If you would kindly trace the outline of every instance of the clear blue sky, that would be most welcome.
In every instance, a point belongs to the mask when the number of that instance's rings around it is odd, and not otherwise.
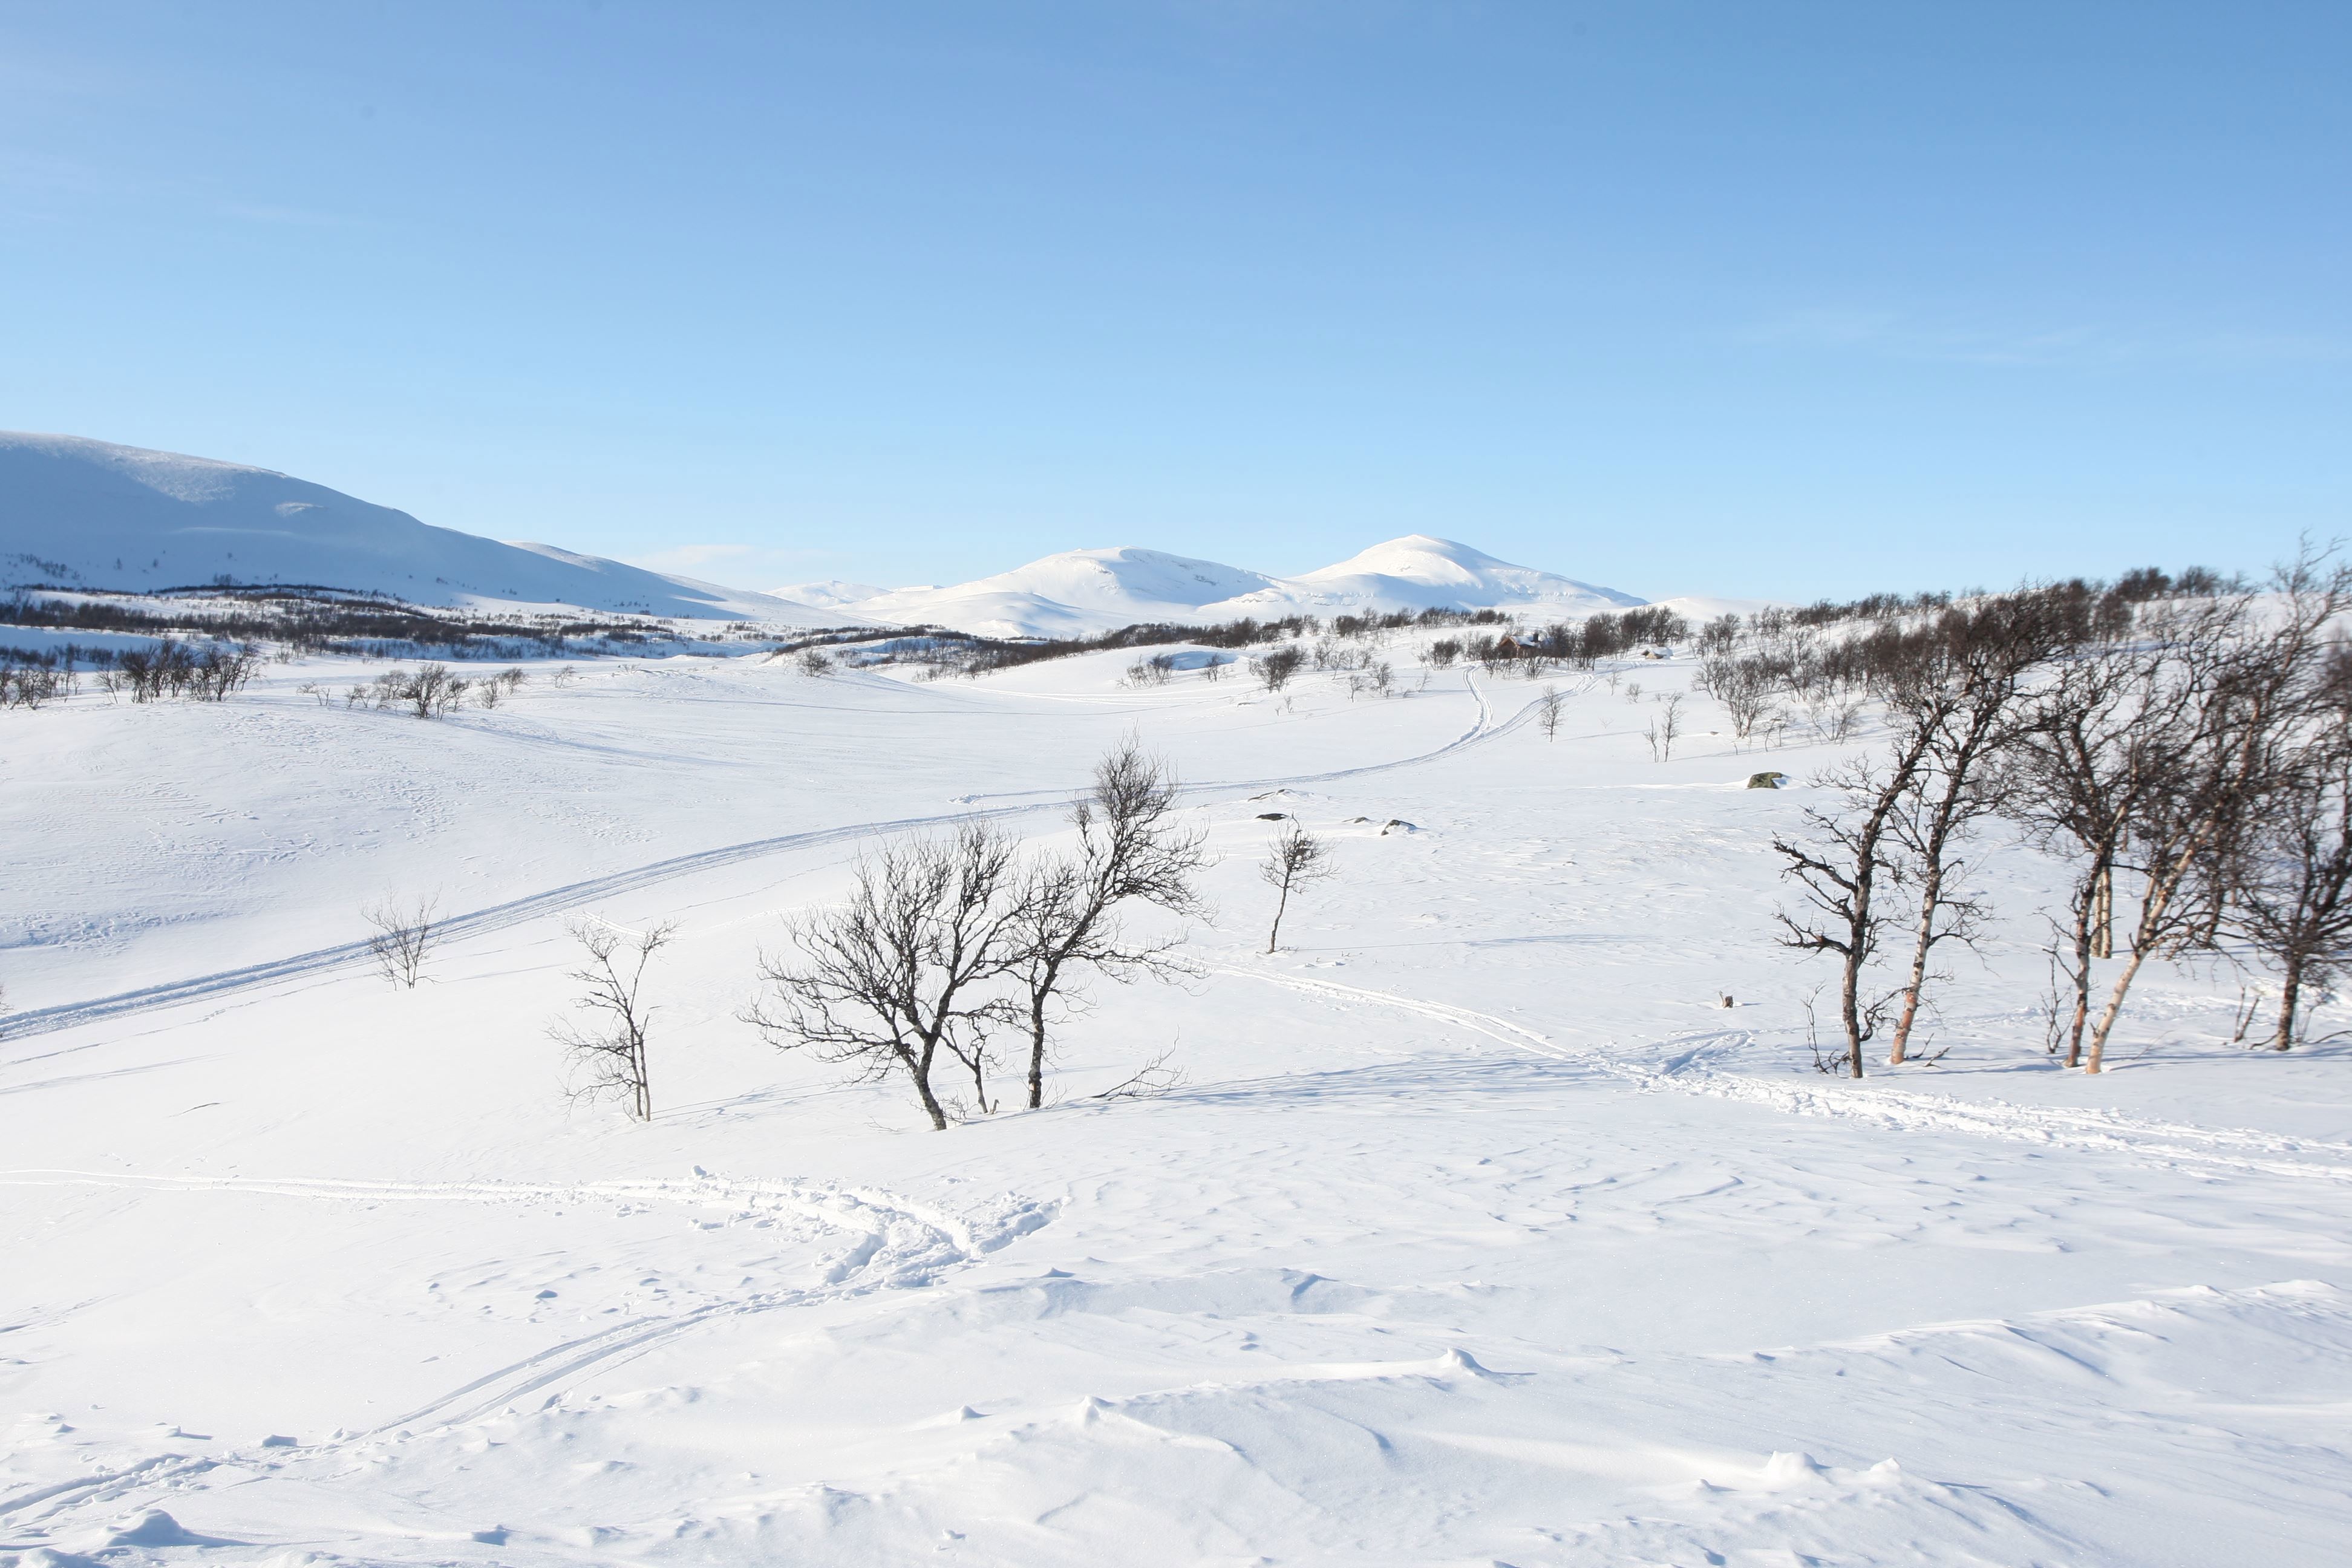
[[[0,6],[0,427],[64,431],[284,468],[451,527],[625,556],[755,586],[814,576],[953,581],[1077,545],[1139,543],[1289,574],[1414,530],[1638,593],[1843,594],[2192,562],[2254,568],[2311,533],[2352,533],[2352,5],[1541,3],[879,1],[817,6],[350,4]]]

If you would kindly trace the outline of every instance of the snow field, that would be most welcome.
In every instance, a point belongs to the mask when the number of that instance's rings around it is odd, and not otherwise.
[[[1805,777],[1827,752],[1732,752],[1704,702],[1685,752],[1650,762],[1638,706],[1595,684],[1548,743],[1523,713],[1539,686],[1452,672],[1412,699],[1359,700],[1306,675],[1286,713],[1238,679],[1124,690],[1124,654],[1034,666],[977,683],[806,678],[745,659],[610,665],[440,723],[311,705],[294,666],[223,709],[109,708],[99,699],[11,716],[0,792],[12,901],[0,975],[21,1015],[0,1042],[0,1557],[105,1552],[107,1563],[2335,1563],[2352,1531],[2344,1413],[2352,1407],[2352,1129],[2340,1052],[2251,1057],[2221,1047],[2235,986],[2196,973],[2155,975],[2108,1075],[2068,1077],[2040,1056],[2031,910],[2053,890],[2030,858],[1986,860],[2009,936],[1943,993],[1942,1064],[1847,1085],[1810,1070],[1801,1000],[1819,977],[1770,945],[1771,829],[1791,825],[1807,794],[1738,788],[1760,766]],[[1095,756],[1130,728],[1178,762],[1221,854],[1186,986],[1105,988],[1067,1031],[1054,1106],[928,1133],[908,1096],[765,1047],[735,1018],[782,913],[836,894],[867,825],[989,809],[1043,842]],[[566,916],[681,923],[654,973],[656,1122],[566,1108],[547,1025],[568,998]],[[366,898],[437,889],[464,924],[416,993],[393,993],[348,954]],[[1297,900],[1271,959],[1252,863],[1274,810],[1339,838],[1340,875]],[[1154,1100],[1087,1099],[1171,1046],[1187,1083]]]

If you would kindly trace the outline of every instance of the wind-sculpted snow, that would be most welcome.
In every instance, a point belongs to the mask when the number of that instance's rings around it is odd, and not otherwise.
[[[1139,690],[1117,651],[951,681],[693,658],[534,674],[508,701],[428,722],[319,702],[301,688],[373,673],[320,660],[275,668],[221,707],[110,706],[99,692],[0,719],[0,979],[21,1011],[0,1022],[0,1568],[961,1563],[1013,1568],[1251,1562],[1334,1563],[2330,1564],[2352,1530],[2352,1048],[2240,1049],[2235,978],[2152,964],[2103,1075],[2065,1074],[2042,1047],[2038,911],[2062,890],[2055,870],[2007,843],[1978,858],[1988,939],[1937,990],[1911,1064],[1851,1082],[1816,1070],[1806,1007],[1822,976],[1775,945],[1775,834],[1795,827],[1835,746],[1740,750],[1701,697],[1671,762],[1642,738],[1658,691],[1687,691],[1683,660],[1524,680],[1416,668],[1424,632],[1381,647],[1407,675],[1385,699],[1309,669],[1281,694],[1192,671]],[[1136,934],[1185,938],[1172,984],[1097,985],[1057,1029],[1042,1110],[982,1110],[968,1082],[936,1134],[906,1089],[766,1044],[741,1018],[793,919],[834,906],[869,845],[982,815],[1041,850],[1070,844],[1066,809],[1097,756],[1130,733],[1180,768],[1211,910],[1182,927],[1131,911]],[[574,1016],[577,921],[636,931],[677,923],[648,973],[652,1121],[572,1100],[550,1025]],[[413,991],[371,973],[358,904],[441,890],[452,921]],[[1295,825],[1329,843],[1337,875],[1295,897],[1268,954],[1267,839]],[[1532,718],[1547,682],[1563,693],[1554,737]]]

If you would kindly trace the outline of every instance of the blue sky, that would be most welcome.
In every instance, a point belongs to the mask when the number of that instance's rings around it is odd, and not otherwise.
[[[950,582],[1063,548],[1132,542],[1290,574],[1413,531],[1652,596],[1687,591],[1806,597],[2192,562],[2256,568],[2312,534],[2352,531],[2352,6],[1252,2],[887,3],[850,5],[0,5],[0,422],[260,463],[474,532],[559,542],[755,586],[808,577]]]

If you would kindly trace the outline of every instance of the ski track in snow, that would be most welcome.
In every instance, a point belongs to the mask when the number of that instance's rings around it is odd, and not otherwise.
[[[440,940],[457,941],[501,931],[540,918],[569,911],[588,902],[638,890],[682,877],[779,854],[972,820],[1001,820],[1069,805],[1078,797],[1068,791],[961,797],[959,812],[856,824],[757,839],[675,857],[605,876],[574,882],[443,921]],[[26,1010],[5,1019],[5,1037],[24,1037],[247,991],[373,961],[365,940],[91,1000]],[[1477,704],[1476,717],[1467,731],[1433,751],[1396,760],[1325,773],[1250,780],[1206,782],[1183,787],[1187,795],[1328,782],[1426,763],[1510,733],[1533,713],[1533,702],[1498,725],[1484,692],[1465,675],[1465,683]],[[1024,804],[981,806],[982,800],[1024,800]]]
[[[476,1423],[536,1395],[542,1405],[561,1398],[569,1388],[715,1322],[885,1289],[921,1288],[1041,1228],[1054,1218],[1059,1205],[1002,1197],[980,1216],[957,1216],[877,1190],[772,1179],[732,1180],[702,1173],[688,1181],[652,1179],[559,1184],[495,1181],[426,1183],[328,1178],[150,1175],[55,1170],[0,1171],[0,1186],[88,1186],[140,1191],[214,1191],[347,1202],[656,1204],[727,1210],[738,1217],[764,1211],[793,1214],[854,1237],[813,1284],[712,1301],[677,1313],[635,1318],[598,1332],[563,1342],[488,1373],[376,1426],[315,1444],[200,1456],[156,1455],[109,1472],[45,1486],[0,1500],[0,1520],[19,1527],[155,1489],[176,1489],[225,1464],[245,1471],[326,1458],[359,1444],[427,1436]]]
[[[2125,1155],[2139,1162],[2212,1173],[2280,1175],[2352,1183],[2352,1145],[2242,1129],[2209,1128],[2144,1120],[2111,1110],[2030,1106],[2000,1100],[1978,1102],[1873,1085],[1856,1092],[1805,1084],[1782,1084],[1701,1066],[1695,1059],[1708,1042],[1744,1043],[1754,1036],[1748,1030],[1714,1031],[1674,1037],[1685,1049],[1663,1068],[1653,1068],[1562,1045],[1532,1028],[1479,1011],[1326,980],[1210,963],[1209,969],[1315,994],[1405,1011],[1623,1080],[1643,1091],[1678,1091],[1746,1102],[1796,1114],[1863,1121],[1890,1129],[1934,1129],[2046,1146]]]

